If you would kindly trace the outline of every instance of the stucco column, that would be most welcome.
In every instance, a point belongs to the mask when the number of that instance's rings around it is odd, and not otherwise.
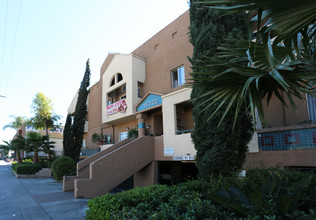
[[[138,136],[141,137],[145,136],[145,119],[143,118],[139,118],[138,121]]]
[[[143,113],[140,113],[136,115],[136,119],[138,119],[138,137],[142,137],[145,136],[145,120],[147,115]]]

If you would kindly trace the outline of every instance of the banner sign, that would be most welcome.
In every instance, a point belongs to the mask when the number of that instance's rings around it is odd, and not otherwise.
[[[124,99],[120,100],[107,106],[107,108],[106,115],[110,115],[120,112],[125,112],[127,107],[126,102],[126,101],[127,100]]]
[[[63,126],[60,126],[52,129],[50,129],[48,130],[49,134],[55,134],[53,133],[60,134],[61,134],[62,136],[64,128]],[[45,130],[42,130],[36,129],[32,126],[27,126],[26,125],[25,130],[26,133],[32,131],[41,133],[45,133]]]

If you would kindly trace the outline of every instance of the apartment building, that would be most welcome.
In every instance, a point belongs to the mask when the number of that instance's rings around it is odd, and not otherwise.
[[[190,101],[191,89],[184,86],[190,77],[190,64],[188,57],[192,56],[193,48],[189,41],[188,35],[189,27],[189,10],[129,54],[112,53],[107,56],[101,68],[99,81],[91,87],[88,99],[88,109],[84,140],[84,147],[90,149],[101,148],[102,151],[82,161],[77,164],[77,177],[64,177],[64,191],[74,190],[76,198],[90,198],[104,194],[131,176],[134,180],[134,186],[146,186],[159,183],[164,184],[172,184],[196,177],[197,171],[195,164],[196,151],[191,139],[191,134],[194,130],[194,124],[192,120],[192,111],[193,107]],[[277,166],[281,168],[288,167],[316,167],[316,125],[313,118],[312,108],[315,98],[307,96],[312,100],[306,103],[298,101],[298,113],[286,108],[274,98],[269,107],[265,110],[268,123],[258,129],[249,145],[249,151],[244,168]],[[101,147],[91,141],[94,133],[107,137]],[[138,131],[138,139],[128,139],[128,132],[133,129]],[[69,109],[70,114],[75,108],[76,96]]]

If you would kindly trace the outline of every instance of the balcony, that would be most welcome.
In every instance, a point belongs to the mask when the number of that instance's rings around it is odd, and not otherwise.
[[[131,54],[116,54],[103,74],[102,81],[102,123],[110,124],[114,124],[120,121],[122,122],[125,121],[135,119],[135,106],[141,100],[138,96],[138,86],[139,82],[143,83],[145,80],[145,61],[144,59]]]
[[[260,131],[258,131],[258,143],[260,151],[268,151],[291,150],[303,150],[316,149],[316,124],[312,124],[305,126],[290,126],[277,128],[273,128],[263,129]]]

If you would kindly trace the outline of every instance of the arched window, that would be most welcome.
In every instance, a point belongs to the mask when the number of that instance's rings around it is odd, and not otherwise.
[[[113,77],[111,81],[110,86],[113,86],[115,83],[115,77]]]
[[[119,82],[123,80],[122,74],[121,73],[117,73],[117,82]]]

